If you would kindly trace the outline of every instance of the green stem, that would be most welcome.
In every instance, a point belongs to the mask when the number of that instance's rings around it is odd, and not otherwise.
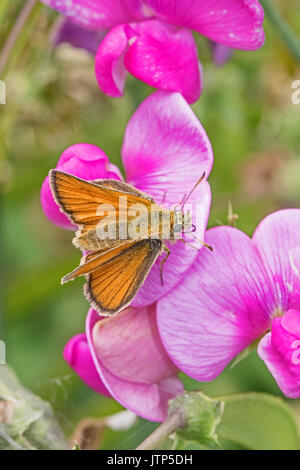
[[[271,23],[276,29],[278,33],[290,52],[299,63],[300,61],[300,39],[293,31],[290,27],[282,17],[274,5],[274,2],[271,0],[260,0],[263,7],[266,15]]]
[[[149,436],[138,446],[136,450],[151,450],[158,449],[162,442],[170,436],[174,432],[179,428],[183,427],[185,425],[182,413],[173,413],[168,416],[164,423],[163,423]]]

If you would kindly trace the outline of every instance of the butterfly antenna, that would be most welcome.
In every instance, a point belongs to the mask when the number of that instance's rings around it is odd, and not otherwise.
[[[205,177],[205,171],[203,174],[185,198],[182,203],[181,207],[181,211],[182,211],[186,203],[190,197],[193,192],[197,187],[203,180]]]

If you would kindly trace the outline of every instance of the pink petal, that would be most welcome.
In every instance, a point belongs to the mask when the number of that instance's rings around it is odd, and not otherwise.
[[[274,308],[276,308],[278,313],[283,313],[291,308],[300,308],[300,276],[295,269],[296,265],[300,265],[300,209],[285,209],[269,215],[259,224],[253,236],[253,240],[260,252],[272,283],[274,292]]]
[[[52,35],[52,41],[54,48],[64,43],[69,43],[74,47],[84,49],[94,55],[96,54],[98,48],[100,43],[104,37],[105,33],[104,31],[90,31],[82,28],[76,25],[72,22],[68,20],[63,19],[63,16],[55,25],[54,31]]]
[[[77,25],[90,30],[106,30],[120,23],[130,21],[134,19],[131,15],[129,15],[123,0],[42,0],[45,4],[61,13]]]
[[[98,393],[109,397],[110,395],[108,391],[104,385],[101,380],[94,364],[92,356],[88,346],[87,339],[85,334],[78,334],[70,339],[66,345],[63,352],[63,356],[66,361],[70,366],[87,385]]]
[[[124,53],[128,45],[128,36],[126,32],[129,27],[126,25],[118,25],[109,32],[101,43],[97,52],[95,62],[95,73],[101,91],[106,94],[113,97],[122,97],[127,72],[124,65]]]
[[[166,0],[127,0],[126,4],[128,9],[133,16],[143,15],[146,18],[155,17],[169,23],[192,29],[217,42],[233,48],[244,49],[257,49],[264,43],[264,32],[262,26],[264,15],[263,8],[257,0]]]
[[[87,335],[90,348],[99,376],[113,397],[125,407],[146,418],[155,421],[163,421],[167,415],[167,401],[183,391],[183,387],[177,376],[177,369],[167,355],[161,343],[157,329],[155,305],[145,309],[136,309],[130,308],[123,311],[116,316],[101,321],[99,316],[93,309],[89,310],[87,321]]]
[[[180,204],[184,196],[188,194],[204,172],[209,175],[213,161],[213,154],[210,142],[202,126],[185,100],[180,94],[158,91],[147,98],[140,106],[131,118],[126,130],[122,151],[122,157],[126,172],[128,182],[153,197],[157,203],[170,207]],[[172,253],[164,266],[164,286],[161,286],[160,273],[160,266],[154,266],[138,296],[134,301],[134,305],[143,305],[152,303],[166,293],[180,280],[179,276],[187,270],[197,255],[197,250],[189,249],[179,241],[174,245],[170,246]],[[193,223],[197,226],[196,237],[203,240],[210,207],[210,188],[207,182],[202,182],[193,193],[188,201],[193,217]],[[196,248],[201,246],[192,239]]]
[[[191,32],[183,28],[178,29],[163,22],[155,20],[150,20],[139,23],[135,26],[136,36],[127,51],[124,58],[125,65],[129,72],[137,78],[143,81],[154,88],[170,91],[176,91],[182,94],[186,100],[190,103],[197,101],[201,93],[201,71],[198,59],[198,53],[196,45]]]
[[[271,332],[264,336],[260,342],[258,348],[258,353],[261,358],[266,364],[269,370],[272,374],[283,393],[290,398],[300,398],[300,311],[296,310],[290,310],[282,317],[278,317],[273,320]]]
[[[97,146],[88,144],[76,144],[64,151],[57,164],[56,168],[63,171],[87,180],[94,180],[104,178],[109,178],[121,180],[122,178],[120,171],[116,166],[110,163],[108,158],[104,152]],[[54,200],[49,183],[49,177],[47,176],[43,183],[41,191],[41,205],[46,216],[55,224],[65,229],[72,230],[77,229],[62,212]]]
[[[263,265],[255,247],[250,238],[239,230],[229,227],[217,227],[207,231],[206,240],[214,249],[213,253],[203,249],[195,262],[178,286],[158,302],[158,325],[162,340],[168,353],[180,370],[197,380],[209,381],[217,377],[232,359],[268,329],[271,323],[270,312],[270,303],[272,306],[272,293]]]

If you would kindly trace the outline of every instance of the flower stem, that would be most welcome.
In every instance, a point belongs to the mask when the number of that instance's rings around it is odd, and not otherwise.
[[[173,413],[168,416],[164,423],[163,423],[149,436],[135,449],[138,450],[153,450],[159,448],[163,441],[179,428],[185,427],[185,420],[182,413],[178,412]]]
[[[260,0],[266,14],[270,22],[276,29],[290,52],[299,63],[300,61],[300,38],[294,33],[290,27],[282,17],[274,5],[274,2],[271,0]]]
[[[2,75],[4,70],[6,66],[11,53],[20,34],[31,12],[35,5],[37,0],[28,0],[22,9],[11,31],[3,48],[1,52],[0,63],[0,76]]]

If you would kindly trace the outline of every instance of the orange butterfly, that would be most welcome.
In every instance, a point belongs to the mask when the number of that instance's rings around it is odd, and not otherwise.
[[[79,229],[73,241],[74,245],[85,253],[82,258],[80,266],[64,277],[62,283],[72,280],[81,275],[85,275],[87,280],[84,289],[85,295],[93,307],[102,315],[114,315],[129,305],[142,285],[152,266],[160,254],[165,251],[167,254],[161,265],[161,277],[163,265],[170,253],[164,240],[175,240],[184,227],[188,229],[192,227],[191,218],[188,213],[184,215],[182,210],[170,211],[156,204],[151,197],[123,182],[112,180],[100,180],[89,182],[57,170],[50,170],[50,185],[55,199],[60,208]],[[197,184],[203,179],[203,175]]]

